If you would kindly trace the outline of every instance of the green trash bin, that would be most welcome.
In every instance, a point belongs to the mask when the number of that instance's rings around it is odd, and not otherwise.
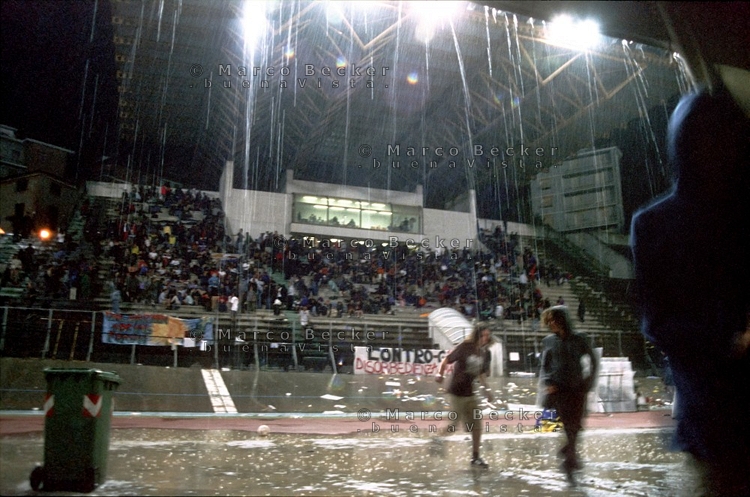
[[[30,475],[31,487],[35,490],[55,491],[59,490],[89,492],[104,481],[106,474],[109,444],[109,434],[114,403],[113,394],[122,380],[116,373],[92,369],[61,369],[49,368],[44,370],[47,383],[47,391],[44,407],[45,419],[44,466],[35,468]]]

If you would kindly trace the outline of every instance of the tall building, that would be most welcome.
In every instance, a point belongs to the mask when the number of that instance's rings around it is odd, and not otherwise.
[[[583,151],[540,174],[530,183],[533,214],[541,218],[543,223],[561,232],[609,229],[619,232],[623,229],[624,220],[619,161],[622,154],[616,146],[598,150]]]

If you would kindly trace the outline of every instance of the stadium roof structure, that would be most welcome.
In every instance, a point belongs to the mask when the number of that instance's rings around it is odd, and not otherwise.
[[[441,208],[469,189],[476,189],[481,203],[507,202],[540,167],[552,167],[579,150],[593,147],[615,129],[622,129],[632,120],[641,120],[646,136],[650,129],[649,116],[653,108],[667,110],[667,102],[690,86],[678,57],[669,51],[624,39],[604,38],[583,47],[581,39],[554,38],[550,23],[511,13],[508,6],[533,16],[524,2],[485,2],[486,6],[464,2],[264,2],[184,0],[113,0],[111,4],[118,73],[121,158],[128,154],[132,165],[162,175],[165,160],[181,164],[170,172],[184,183],[214,189],[227,159],[235,162],[235,187],[271,191],[283,189],[286,170],[292,169],[297,179],[409,191],[422,184],[427,206]],[[633,31],[644,40],[667,47],[662,27],[655,36]],[[612,25],[617,9],[612,7],[606,20]],[[658,26],[650,1],[652,18],[641,17]],[[626,19],[636,25],[637,14]]]

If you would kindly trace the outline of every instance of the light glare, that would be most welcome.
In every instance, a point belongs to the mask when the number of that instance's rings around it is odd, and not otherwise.
[[[595,46],[599,41],[600,36],[598,24],[592,20],[574,21],[570,16],[562,15],[553,20],[547,27],[548,38],[560,44],[573,46],[579,48],[589,48]]]
[[[248,0],[245,4],[244,11],[243,26],[244,30],[245,42],[250,50],[254,49],[258,40],[266,34],[268,23],[266,18],[267,6],[267,2],[263,1]]]
[[[437,2],[419,1],[409,2],[409,7],[414,15],[419,21],[415,33],[416,38],[427,44],[432,39],[439,24],[452,17],[460,8],[465,3],[460,1],[443,1]]]

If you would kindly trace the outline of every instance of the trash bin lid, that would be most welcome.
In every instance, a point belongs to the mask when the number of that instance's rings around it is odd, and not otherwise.
[[[121,379],[117,373],[104,371],[98,369],[74,368],[45,368],[44,370],[45,378],[48,379],[52,376],[61,376],[76,375],[93,377],[98,380],[108,381],[119,385],[121,383]]]

